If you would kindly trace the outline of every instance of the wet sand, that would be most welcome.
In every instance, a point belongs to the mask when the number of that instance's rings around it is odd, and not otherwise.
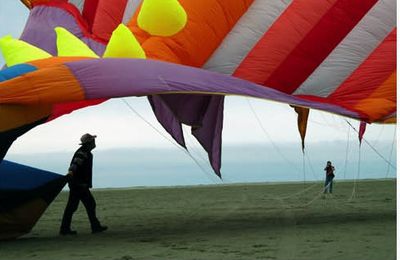
[[[111,259],[115,260],[146,259],[262,259],[302,260],[321,259],[359,260],[396,259],[396,180],[385,181],[357,181],[355,197],[352,197],[354,184],[350,182],[335,182],[333,197],[324,197],[320,195],[322,183],[264,184],[246,184],[215,186],[94,190],[99,218],[110,229],[104,233],[92,235],[84,208],[80,206],[73,220],[73,227],[80,233],[76,236],[63,237],[58,235],[58,230],[68,193],[62,192],[49,208],[29,235],[17,240],[0,243],[0,259]]]

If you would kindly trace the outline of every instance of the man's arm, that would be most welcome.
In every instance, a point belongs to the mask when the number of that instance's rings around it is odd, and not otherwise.
[[[86,154],[82,151],[79,151],[75,153],[70,165],[68,172],[72,172],[72,174],[76,172],[78,168],[82,166],[84,163],[84,161],[88,159],[88,155]]]

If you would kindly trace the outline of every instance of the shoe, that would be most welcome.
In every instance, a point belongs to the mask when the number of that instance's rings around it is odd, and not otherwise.
[[[59,234],[64,236],[69,235],[77,235],[77,231],[71,230],[60,230]]]
[[[106,226],[99,226],[95,228],[92,228],[92,234],[97,233],[103,232],[104,231],[108,229],[108,227]]]

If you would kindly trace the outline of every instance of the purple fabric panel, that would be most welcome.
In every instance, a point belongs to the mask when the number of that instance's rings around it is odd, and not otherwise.
[[[174,114],[166,104],[162,101],[161,97],[157,95],[153,95],[148,97],[151,106],[156,117],[159,122],[164,128],[173,138],[177,143],[186,148],[185,142],[184,138],[181,124],[178,119],[174,115]]]
[[[183,93],[193,94],[197,93],[202,94],[215,94],[219,95],[224,94],[239,95],[262,98],[294,105],[319,109],[351,117],[361,119],[359,114],[336,105],[305,100],[276,90],[258,85],[254,83],[230,76],[186,66],[152,60],[134,59],[93,59],[65,63],[77,78],[84,90],[88,99],[106,98],[130,96],[145,96],[159,94],[170,94]]]
[[[210,162],[216,174],[221,177],[220,171],[221,163],[221,140],[223,120],[223,110],[224,96],[198,95],[172,94],[160,96],[162,99],[161,103],[166,105],[171,112],[175,115],[174,118],[178,118],[179,122],[192,126],[192,133],[202,145],[208,154]],[[156,116],[165,129],[167,129],[165,122],[169,123],[170,119],[168,118],[169,113],[165,116]],[[182,130],[180,126],[179,130]],[[155,110],[156,115],[158,114]]]
[[[199,141],[208,153],[211,164],[216,174],[220,177],[221,157],[221,140],[223,120],[223,97],[219,96],[209,97],[203,94],[198,96],[188,95],[185,97],[174,93],[179,92],[191,93],[195,92],[202,93],[219,94],[223,93],[250,96],[268,99],[296,105],[312,107],[354,117],[359,117],[357,114],[340,107],[322,103],[317,103],[303,100],[275,90],[233,77],[204,70],[185,66],[151,60],[133,59],[103,59],[99,60],[89,60],[67,63],[67,65],[78,79],[85,91],[87,98],[107,98],[127,96],[147,96],[157,94],[174,94],[172,95],[164,95],[162,100],[157,97],[152,105],[158,120],[177,142],[184,146],[181,122],[199,126],[193,128],[192,133]]]
[[[86,37],[81,38],[81,40],[87,44],[98,56],[102,57],[104,52],[105,52],[106,45],[104,45],[98,42]]]
[[[192,133],[203,147],[207,151],[211,165],[217,175],[221,177],[220,169],[221,167],[221,155],[222,137],[223,119],[224,97],[218,96],[212,96],[203,119],[201,127],[192,127]]]
[[[102,55],[105,49],[104,45],[91,39],[84,37],[82,32],[74,17],[64,10],[56,7],[39,6],[32,9],[23,32],[20,38],[32,44],[45,50],[53,55],[57,56],[56,43],[56,35],[54,29],[55,27],[59,26],[63,27],[88,44],[98,55]]]
[[[181,122],[187,125],[194,126],[201,126],[203,119],[204,115],[208,108],[211,99],[211,95],[198,95],[176,94],[169,95],[165,95],[161,96],[163,101],[171,110],[174,114],[179,120]]]

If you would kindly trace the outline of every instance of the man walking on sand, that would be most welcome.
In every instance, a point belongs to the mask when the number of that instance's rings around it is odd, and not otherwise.
[[[107,230],[107,226],[102,226],[96,216],[96,202],[90,191],[92,187],[92,176],[93,156],[91,152],[96,146],[95,141],[96,135],[85,134],[80,138],[81,144],[80,142],[81,147],[76,151],[71,161],[67,176],[68,176],[68,182],[70,190],[69,195],[68,202],[65,209],[60,229],[60,235],[75,235],[78,233],[71,229],[72,216],[77,209],[80,201],[84,204],[91,225],[92,233],[98,233]]]

